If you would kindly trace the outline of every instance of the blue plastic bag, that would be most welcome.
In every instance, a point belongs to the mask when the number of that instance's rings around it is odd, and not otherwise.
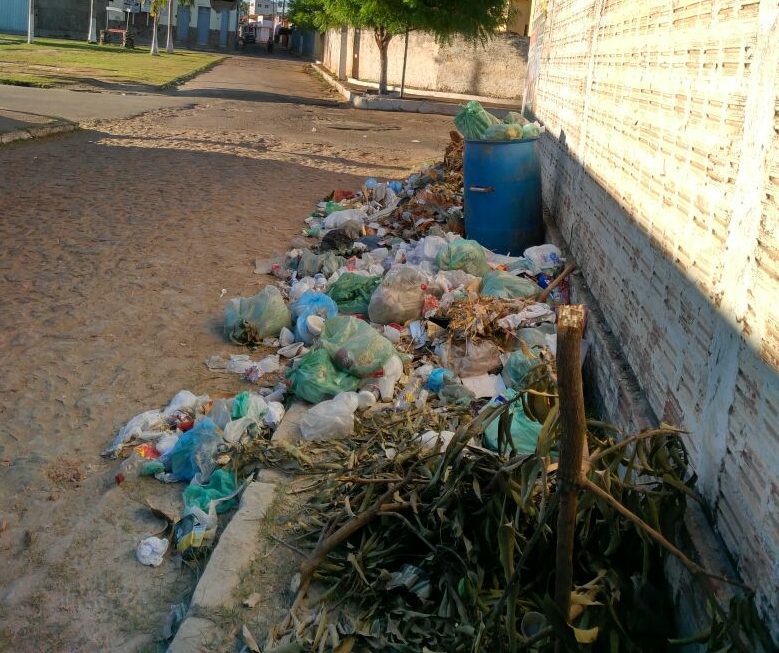
[[[326,320],[335,317],[338,313],[338,306],[332,298],[323,293],[309,290],[304,293],[290,308],[292,318],[295,322],[295,340],[309,345],[313,343],[315,336],[310,332],[306,326],[306,321],[309,316],[313,315],[317,315]]]
[[[215,466],[213,458],[218,446],[222,442],[221,431],[215,423],[209,418],[203,418],[180,437],[172,449],[160,458],[166,469],[170,474],[169,480],[176,481],[191,481],[199,473],[201,481],[207,480]]]
[[[435,368],[430,373],[425,383],[426,389],[438,393],[446,385],[454,382],[455,376],[453,372],[445,368]]]

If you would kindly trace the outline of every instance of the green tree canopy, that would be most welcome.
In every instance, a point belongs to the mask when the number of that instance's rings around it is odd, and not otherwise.
[[[324,31],[331,28],[346,26],[363,29],[372,29],[381,57],[381,72],[379,92],[386,93],[387,61],[387,50],[393,36],[416,30],[432,33],[439,41],[447,42],[457,35],[472,41],[485,41],[505,23],[510,0],[292,0],[288,16],[293,23],[305,28],[313,28]]]

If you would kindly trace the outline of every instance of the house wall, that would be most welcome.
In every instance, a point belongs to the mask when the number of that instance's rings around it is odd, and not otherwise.
[[[502,34],[484,44],[472,44],[456,38],[451,45],[438,45],[432,35],[412,32],[409,37],[405,84],[409,88],[497,98],[522,100],[529,39],[515,34]],[[380,62],[379,53],[372,30],[329,30],[326,35],[322,63],[329,71],[342,79],[350,77],[369,82],[378,82],[380,77]],[[388,85],[400,87],[403,77],[404,35],[393,37],[389,45],[387,79]]]
[[[39,36],[50,37],[80,39],[87,40],[89,25],[90,2],[85,0],[35,0],[35,34]],[[103,3],[94,0],[94,16],[98,30],[105,28],[106,20],[105,4],[123,9],[122,0],[112,0]],[[221,12],[211,11],[209,45],[218,48],[221,22]],[[147,13],[137,13],[129,22],[143,35],[148,34],[150,39],[152,20]],[[197,28],[197,6],[210,6],[209,0],[198,0],[190,12],[190,42],[195,43]],[[236,12],[232,10],[229,14],[228,33],[228,48],[232,47],[234,43]],[[178,3],[174,0],[173,15],[173,23],[175,26],[178,7]],[[159,25],[167,25],[167,10],[160,17]]]
[[[531,39],[525,107],[548,128],[539,142],[544,200],[596,303],[625,363],[625,374],[635,381],[655,419],[677,424],[689,432],[685,439],[714,526],[731,555],[743,580],[757,590],[756,603],[775,640],[779,641],[779,297],[779,9],[775,0],[680,0],[676,2],[613,0],[557,0],[537,6]],[[606,408],[620,425],[637,426],[620,385],[606,366],[593,371]]]

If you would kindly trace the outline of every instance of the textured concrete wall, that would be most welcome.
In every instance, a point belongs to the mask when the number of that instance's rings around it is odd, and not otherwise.
[[[405,81],[406,88],[507,99],[522,99],[527,58],[528,38],[511,34],[500,35],[484,44],[471,44],[457,38],[451,45],[438,45],[430,34],[410,33],[409,39]],[[380,64],[379,51],[372,31],[365,30],[359,31],[349,30],[345,39],[340,31],[332,30],[327,33],[323,65],[334,74],[339,75],[339,63],[345,47],[347,65],[344,77],[350,77],[369,82],[378,82],[380,77]],[[388,52],[388,85],[399,87],[403,78],[403,65],[405,42],[403,35],[391,39]],[[357,49],[359,57],[354,56]]]
[[[757,589],[757,605],[779,641],[779,339],[779,103],[779,9],[775,0],[748,2],[737,0],[634,3],[626,0],[558,0],[536,18],[529,56],[526,106],[547,126],[548,134],[540,140],[544,198],[601,311],[613,341],[626,363],[625,375],[640,389],[653,415],[689,430],[686,441],[715,525],[744,580]],[[628,428],[634,427],[621,386],[603,369],[597,383],[612,416]]]

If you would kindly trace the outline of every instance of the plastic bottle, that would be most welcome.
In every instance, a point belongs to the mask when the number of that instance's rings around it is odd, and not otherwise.
[[[395,408],[402,410],[407,409],[416,403],[422,386],[422,379],[417,376],[411,376],[399,396],[395,404]]]
[[[122,461],[114,478],[116,484],[120,484],[128,479],[138,478],[142,467],[147,461],[139,452],[133,450],[133,452],[126,458]]]
[[[390,401],[393,397],[395,385],[403,373],[403,364],[400,358],[396,355],[392,355],[384,365],[382,369],[382,376],[377,379],[377,385],[379,389],[382,401]]]
[[[314,277],[314,290],[321,292],[323,292],[327,286],[327,280],[325,276],[321,273],[317,273]]]

